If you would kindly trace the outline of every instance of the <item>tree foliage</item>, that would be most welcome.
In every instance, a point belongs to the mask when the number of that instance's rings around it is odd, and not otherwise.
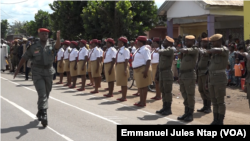
[[[6,36],[7,32],[7,30],[9,26],[8,20],[1,20],[1,38],[4,38]]]
[[[22,34],[26,35],[26,29],[25,31],[24,26],[26,22],[14,21],[16,22],[14,22],[10,25],[9,26],[9,30],[8,28],[7,32],[8,35],[15,34]]]

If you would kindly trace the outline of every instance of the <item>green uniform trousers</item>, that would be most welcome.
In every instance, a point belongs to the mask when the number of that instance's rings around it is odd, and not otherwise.
[[[209,88],[209,89],[211,100],[213,104],[213,111],[214,113],[218,113],[222,115],[225,115],[226,108],[225,103],[224,96],[225,98],[226,92],[226,84],[221,84],[211,85],[210,83]]]
[[[203,76],[198,76],[198,89],[200,93],[203,100],[210,100],[210,95],[208,90],[206,90],[206,85],[207,75],[201,75]]]
[[[183,98],[184,98],[184,103],[183,101],[184,106],[190,108],[190,109],[194,109],[195,103],[195,88],[196,80],[194,79],[180,79],[179,82],[180,86],[180,90]]]
[[[250,83],[246,83],[247,91],[247,97],[249,104],[249,109],[250,107]]]
[[[160,80],[159,85],[160,83],[160,90],[162,94],[162,101],[165,102],[172,102],[172,89],[173,81],[167,80]]]
[[[49,95],[52,89],[53,79],[53,75],[49,76],[45,76],[34,74],[33,77],[33,82],[35,86],[36,90],[38,94],[38,103],[37,101],[38,106],[38,110],[43,109],[48,109],[48,103]]]
[[[19,60],[17,56],[13,56],[12,60],[11,58],[12,69],[16,70],[14,69],[18,66]]]

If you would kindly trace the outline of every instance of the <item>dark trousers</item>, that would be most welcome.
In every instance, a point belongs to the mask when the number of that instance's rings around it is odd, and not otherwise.
[[[237,76],[235,76],[236,84],[238,86],[242,85],[241,84],[241,77]]]
[[[26,61],[26,65],[25,78],[28,79],[29,78],[28,75],[29,77],[30,68],[27,67],[27,62],[29,61]]]
[[[53,80],[57,79],[56,78],[57,72],[57,62],[52,64],[54,65],[53,66],[56,72],[53,76]]]

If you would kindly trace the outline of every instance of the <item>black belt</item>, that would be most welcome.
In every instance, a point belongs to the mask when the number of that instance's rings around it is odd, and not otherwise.
[[[33,68],[34,67],[45,69],[49,69],[53,66],[51,65],[44,65],[32,64]]]
[[[191,69],[189,70],[180,70],[180,74],[181,73],[193,72],[194,70],[195,69]]]
[[[146,65],[144,65],[140,66],[132,69],[137,69],[142,67]]]

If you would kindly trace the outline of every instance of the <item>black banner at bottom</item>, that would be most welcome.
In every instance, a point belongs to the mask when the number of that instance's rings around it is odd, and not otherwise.
[[[188,126],[178,125],[117,125],[117,140],[131,139],[134,138],[138,139],[145,138],[158,138],[177,139],[181,137],[186,137],[210,139],[246,139],[250,140],[250,126],[248,125],[225,125],[221,126],[201,125],[192,125]]]

